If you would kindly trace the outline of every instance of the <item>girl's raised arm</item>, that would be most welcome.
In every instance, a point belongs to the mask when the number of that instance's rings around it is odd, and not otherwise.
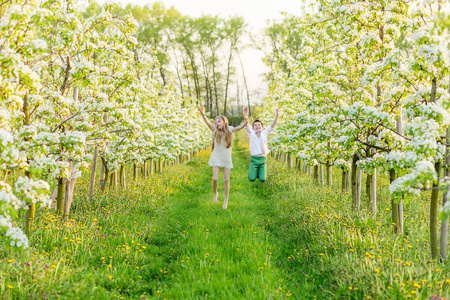
[[[206,116],[204,112],[204,108],[202,104],[198,109],[202,116],[205,122],[212,132],[213,131],[215,130],[214,126],[209,120]]]
[[[244,123],[242,123],[242,124],[238,126],[233,128],[232,131],[234,133],[240,130],[246,126],[247,126],[248,122],[248,118],[244,118]]]

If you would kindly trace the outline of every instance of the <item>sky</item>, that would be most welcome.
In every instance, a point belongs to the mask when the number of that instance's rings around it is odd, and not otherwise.
[[[297,0],[222,0],[159,0],[168,8],[173,6],[184,15],[188,15],[193,17],[197,17],[203,14],[220,15],[224,17],[232,15],[238,15],[243,16],[251,30],[256,34],[264,28],[268,19],[283,19],[281,12],[287,12],[294,15],[300,15],[300,9],[301,1]],[[250,93],[253,97],[252,102],[261,102],[262,98],[267,91],[267,83],[264,82],[261,74],[268,70],[262,61],[263,53],[254,49],[249,49],[242,52],[241,54],[247,78],[247,83]],[[118,0],[120,3],[127,4],[129,3],[142,6],[156,2],[148,0]]]

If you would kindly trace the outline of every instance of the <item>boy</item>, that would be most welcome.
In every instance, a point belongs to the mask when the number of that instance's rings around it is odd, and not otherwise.
[[[245,127],[245,128],[249,137],[250,150],[251,156],[250,169],[249,167],[248,179],[253,182],[258,178],[261,182],[265,182],[267,178],[266,167],[266,156],[270,151],[267,145],[267,137],[273,130],[278,120],[280,110],[276,108],[276,115],[274,120],[272,124],[268,127],[265,130],[262,123],[259,119],[254,121],[251,128],[248,124]],[[244,108],[244,120],[248,121],[248,108]]]

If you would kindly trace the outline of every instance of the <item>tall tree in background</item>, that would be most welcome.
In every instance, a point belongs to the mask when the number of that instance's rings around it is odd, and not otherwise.
[[[214,15],[205,15],[195,18],[183,15],[174,7],[166,8],[163,3],[157,2],[150,5],[140,6],[129,4],[124,7],[117,7],[114,13],[119,16],[133,15],[137,22],[137,36],[139,43],[136,49],[136,55],[141,62],[147,56],[159,71],[159,79],[163,88],[168,85],[176,85],[182,97],[192,97],[204,104],[207,111],[217,114],[223,109],[223,114],[228,115],[228,106],[229,88],[232,82],[246,82],[246,79],[238,80],[234,77],[241,76],[237,71],[238,66],[245,73],[236,54],[242,49],[240,41],[244,35],[246,26],[243,18],[239,16],[224,18]],[[101,5],[92,2],[85,11],[85,18],[102,10]]]
[[[256,38],[252,36],[254,46],[265,53],[264,62],[270,69],[269,73],[266,76],[266,80],[271,81],[274,79],[275,67],[280,69],[286,74],[290,74],[289,68],[285,61],[282,57],[288,53],[293,57],[296,57],[300,50],[300,46],[302,43],[302,38],[297,28],[297,19],[290,17],[291,18],[286,18],[281,21],[269,21],[266,28],[264,29],[262,37],[260,40],[255,40]]]
[[[228,41],[229,51],[227,62],[226,81],[225,85],[224,108],[223,113],[226,117],[227,113],[227,106],[228,88],[230,81],[230,76],[233,71],[232,65],[233,59],[233,55],[237,50],[239,46],[239,38],[243,35],[245,26],[244,18],[236,16],[231,18],[225,22],[225,28],[226,40]]]

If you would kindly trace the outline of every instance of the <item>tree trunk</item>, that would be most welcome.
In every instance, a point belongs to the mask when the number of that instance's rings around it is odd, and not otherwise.
[[[227,66],[227,74],[225,87],[224,106],[223,115],[226,116],[227,114],[227,104],[228,88],[230,75],[231,69],[231,64],[233,49],[233,47],[230,47],[230,53]]]
[[[137,165],[135,162],[133,165],[133,179],[136,180],[137,178]]]
[[[176,55],[176,51],[174,51],[175,53],[175,67],[178,79],[179,80],[180,90],[182,98],[184,98],[184,96],[183,85],[181,76],[179,68],[178,56]]]
[[[149,167],[150,175],[153,175],[154,173],[154,165],[153,158],[150,158],[149,161]]]
[[[332,186],[332,171],[331,166],[332,168],[331,163],[329,159],[326,164],[326,170],[327,182],[327,186],[331,188]]]
[[[189,74],[188,69],[189,71],[188,65],[184,56],[182,58],[183,66],[185,67],[183,68],[185,72],[185,76],[187,83],[187,91],[190,91],[191,90],[189,78]],[[188,92],[189,96],[191,96],[190,92],[189,94]]]
[[[125,186],[124,178],[125,176],[125,168],[123,164],[120,166],[119,177],[119,181],[121,188],[124,188]]]
[[[437,79],[435,76],[432,80],[432,85],[430,97],[430,102],[434,102],[436,101],[437,87]]]
[[[441,227],[440,248],[440,252],[441,260],[443,260],[447,259],[448,242],[449,226],[449,219],[447,219],[441,223]],[[445,160],[444,171],[444,177],[448,177],[450,172],[449,170],[450,164],[450,151],[449,146],[446,146]],[[446,138],[446,144],[448,145],[450,141],[450,129],[448,128],[447,127]],[[443,201],[443,206],[448,201],[447,196],[447,192],[444,192]],[[448,92],[450,93],[450,74],[449,77],[449,88]]]
[[[161,78],[163,81],[163,87],[166,86],[166,82],[164,70],[162,64],[159,69],[161,77]]]
[[[399,234],[403,234],[403,196],[402,198],[396,206],[396,211],[398,211],[398,228],[397,233]],[[400,103],[398,106],[399,112],[399,116],[396,121],[396,129],[397,133],[402,134],[403,134],[402,113],[402,107]],[[397,176],[397,174],[395,174],[395,179]]]
[[[360,210],[361,202],[361,189],[362,185],[361,183],[362,177],[362,173],[360,168],[357,168],[357,196],[356,201],[357,199],[356,205],[356,209],[359,210]]]
[[[104,189],[105,179],[105,168],[103,163],[103,159],[101,157],[101,163],[100,180],[100,188],[103,192]]]
[[[438,207],[439,187],[441,168],[441,161],[435,162],[435,169],[437,173],[437,181],[433,183],[431,195],[430,212],[430,235],[431,257],[436,259],[439,254],[438,249],[438,237],[437,233],[438,217]]]
[[[293,161],[292,158],[293,158],[291,153],[289,153],[288,156],[288,168],[291,169],[292,169],[293,165]]]
[[[109,169],[105,166],[104,181],[102,186],[102,190],[103,192],[106,188],[108,179],[110,175]]]
[[[314,165],[313,175],[313,179],[316,184],[320,183],[319,182],[319,180],[318,175],[319,177],[318,170],[318,165]]]
[[[239,59],[243,76],[245,89],[246,89],[247,97],[248,112],[248,116],[251,116],[251,111],[250,100],[248,87],[243,65],[239,52],[237,52]]]
[[[98,146],[95,146],[93,158],[93,160],[91,172],[90,188],[89,191],[89,199],[92,199],[95,187],[95,183],[96,171],[98,156]]]
[[[377,213],[377,206],[376,208],[377,200],[376,188],[377,176],[377,171],[375,167],[374,169],[374,174],[372,174],[371,179],[371,194],[370,192],[371,200],[371,212],[374,216],[375,217]]]
[[[403,234],[404,230],[403,213],[403,198],[402,198],[399,203],[398,205],[399,223],[399,228],[398,230],[399,234]]]
[[[195,59],[194,55],[190,50],[186,49],[188,57],[189,57],[191,69],[192,69],[192,73],[194,82],[195,93],[196,95],[196,99],[199,100],[201,95],[200,90],[199,81],[196,64],[195,63]]]
[[[441,225],[440,248],[440,252],[441,260],[443,260],[447,259],[448,238],[449,224],[449,220],[448,218],[444,221],[442,221]],[[449,176],[450,171],[449,173],[450,158],[449,151],[450,151],[449,147],[450,146],[446,146],[445,160],[444,167],[444,178]],[[448,145],[449,144],[450,136],[450,132],[449,128],[447,128],[446,139],[446,144]],[[442,205],[444,206],[446,203],[448,199],[447,198],[447,191],[445,191],[443,197],[443,201]]]
[[[366,206],[367,210],[369,210],[371,205],[371,186],[372,176],[371,174],[367,174],[366,177]]]
[[[323,187],[324,185],[324,178],[323,174],[324,176],[323,170],[323,166],[324,165],[320,164],[320,186]]]
[[[395,203],[393,197],[391,197],[392,222],[394,227],[394,233],[399,234],[400,234],[399,229],[400,225],[399,214],[399,205]],[[390,169],[392,170],[389,170],[390,183],[392,183],[397,177],[396,171],[394,169]]]
[[[216,115],[219,115],[219,106],[218,101],[217,84],[215,68],[215,51],[213,51],[213,61],[212,65],[213,75],[214,91],[214,95],[216,108]],[[211,111],[212,113],[212,110]]]
[[[110,189],[113,189],[114,187],[114,175],[115,171],[113,171],[112,173],[111,171],[110,178],[110,186],[109,184]]]
[[[341,188],[342,192],[345,192],[346,186],[346,182],[347,172],[343,167],[342,169],[342,173],[341,184]]]
[[[349,192],[350,185],[350,181],[351,173],[350,171],[347,171],[346,186],[346,192]]]
[[[36,207],[35,203],[28,203],[28,209],[25,215],[25,234],[28,235],[32,232],[34,225],[34,221],[35,217]],[[28,92],[27,92],[23,99],[23,109],[24,121],[24,125],[28,126],[31,125],[31,119],[29,103],[29,99]],[[31,173],[27,171],[26,170],[25,175],[29,178],[31,178]],[[26,140],[29,141],[29,139]]]
[[[122,182],[122,188],[125,189],[126,189],[126,166],[123,166],[122,175],[121,174]]]
[[[430,213],[430,238],[431,256],[434,260],[439,255],[438,250],[438,237],[437,233],[438,217],[438,207],[439,187],[441,172],[442,162],[438,160],[435,164],[435,169],[437,173],[437,181],[433,183],[433,186],[431,194]],[[430,102],[432,103],[436,101],[437,83],[437,79],[435,76],[432,80],[432,84],[430,98]]]
[[[58,191],[56,200],[57,208],[57,214],[59,215],[63,214],[64,210],[64,195],[66,182],[64,178],[60,177],[58,179]]]
[[[357,168],[356,164],[357,160],[357,156],[355,155],[354,154],[352,158],[351,173],[351,183],[352,189],[351,187],[352,193],[352,206],[353,210],[356,210],[357,196]]]
[[[147,178],[148,171],[147,170],[147,160],[144,160],[143,165],[143,175],[145,181]]]
[[[163,170],[163,161],[161,158],[158,160],[159,164],[159,173],[161,174]]]
[[[70,193],[72,189],[71,184],[72,186],[72,178],[71,178],[73,170],[73,163],[71,160],[69,163],[69,169],[71,170],[71,174],[69,178],[65,180],[64,197],[64,210],[63,219],[65,220],[69,214],[71,204]]]

